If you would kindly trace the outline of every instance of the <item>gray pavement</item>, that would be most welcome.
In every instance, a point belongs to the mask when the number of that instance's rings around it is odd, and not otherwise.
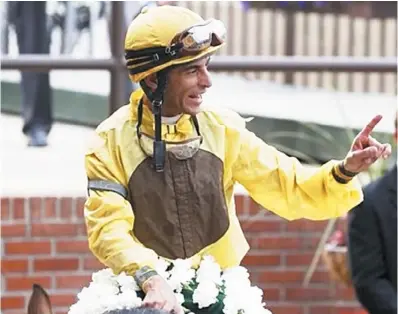
[[[0,167],[1,189],[1,197],[8,196],[28,197],[33,196],[86,196],[85,192],[86,180],[84,168],[84,150],[86,141],[92,130],[91,128],[70,125],[59,123],[55,123],[49,137],[49,146],[44,148],[35,148],[27,147],[27,140],[21,131],[22,120],[17,116],[2,114],[0,122],[1,128],[1,163]]]

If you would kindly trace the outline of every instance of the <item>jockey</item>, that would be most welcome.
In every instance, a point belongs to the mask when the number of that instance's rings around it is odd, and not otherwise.
[[[387,157],[391,152],[391,147],[370,139],[369,133],[381,117],[377,117],[358,135],[345,160],[328,162],[314,171],[303,167],[297,159],[289,157],[264,142],[246,128],[244,119],[234,112],[204,103],[202,96],[212,84],[207,67],[211,56],[225,44],[226,31],[222,21],[211,19],[206,21],[188,9],[176,6],[162,6],[144,9],[132,22],[127,32],[125,42],[125,53],[130,79],[142,87],[131,94],[130,103],[122,107],[99,125],[85,155],[89,195],[85,205],[85,214],[89,246],[95,256],[116,273],[123,271],[134,276],[147,294],[144,301],[151,306],[171,310],[177,313],[181,311],[171,290],[153,268],[159,256],[172,260],[191,258],[194,264],[202,255],[212,255],[222,268],[239,265],[249,248],[236,215],[233,192],[235,183],[241,183],[253,199],[263,207],[288,220],[299,219],[323,220],[341,216],[362,201],[361,186],[356,177],[357,173],[366,169],[380,157]]]

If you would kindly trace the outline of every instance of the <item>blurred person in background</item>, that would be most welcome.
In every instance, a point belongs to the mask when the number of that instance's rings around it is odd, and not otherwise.
[[[27,72],[21,71],[21,90],[23,126],[22,131],[28,138],[28,145],[34,147],[40,147],[47,146],[47,138],[52,126],[53,121],[52,104],[52,92],[50,84],[49,72]],[[48,29],[46,9],[46,1],[10,1],[8,4],[8,21],[15,26],[18,48],[20,54],[49,54],[50,48],[50,34]]]
[[[397,162],[385,174],[364,188],[364,200],[348,214],[348,249],[351,273],[353,284],[358,300],[370,314],[397,314],[397,308]],[[398,113],[396,114],[394,140],[398,142]]]

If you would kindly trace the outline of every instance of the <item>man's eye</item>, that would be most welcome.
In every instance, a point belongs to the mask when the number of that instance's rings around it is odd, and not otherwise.
[[[198,69],[194,68],[190,70],[189,73],[195,73],[198,71],[196,70]]]

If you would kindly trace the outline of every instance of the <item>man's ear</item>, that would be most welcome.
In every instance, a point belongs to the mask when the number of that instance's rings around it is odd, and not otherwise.
[[[152,73],[154,74],[151,74],[144,79],[145,84],[147,85],[149,89],[153,92],[156,90],[157,86],[157,78],[156,73]]]

